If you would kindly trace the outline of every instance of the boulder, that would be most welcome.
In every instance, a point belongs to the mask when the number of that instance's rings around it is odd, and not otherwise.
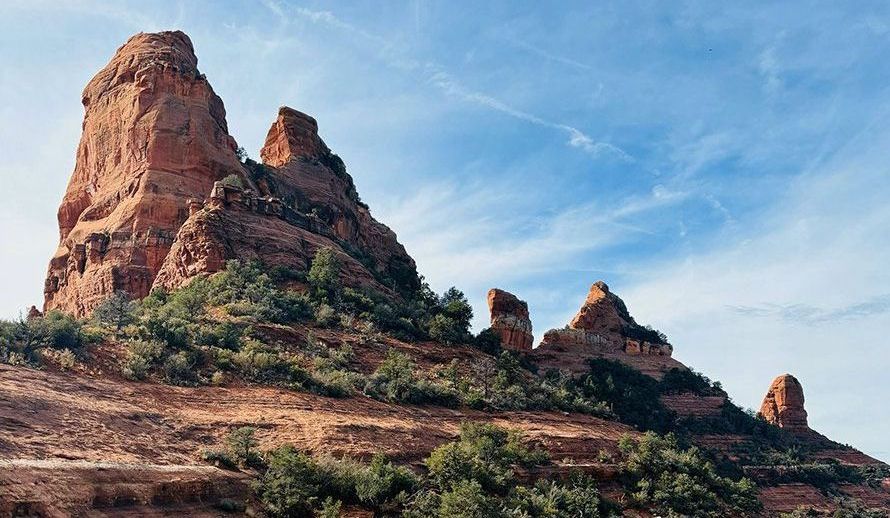
[[[790,374],[783,374],[774,379],[768,390],[760,408],[760,412],[767,421],[780,427],[794,431],[808,431],[807,413],[804,407],[804,396],[802,386],[798,380]]]
[[[514,295],[501,289],[494,288],[488,291],[488,303],[491,321],[490,327],[500,335],[502,347],[506,349],[520,351],[531,351],[533,342],[532,328],[527,303],[519,299]]]

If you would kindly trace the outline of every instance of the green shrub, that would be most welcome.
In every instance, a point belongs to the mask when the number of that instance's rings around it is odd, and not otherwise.
[[[440,498],[437,516],[455,518],[488,518],[499,514],[496,500],[483,492],[482,486],[476,480],[460,480],[451,485],[449,489],[443,492]]]
[[[126,357],[122,366],[122,373],[124,377],[134,380],[140,380],[144,379],[153,366],[159,361],[164,351],[164,344],[157,341],[133,340],[127,344],[127,348]]]
[[[107,327],[112,327],[119,332],[122,328],[135,322],[136,320],[135,310],[137,305],[131,298],[129,294],[123,291],[117,291],[95,308],[92,315],[93,320]]]
[[[238,371],[245,378],[252,381],[263,383],[284,383],[294,381],[294,371],[291,365],[280,357],[279,353],[260,342],[252,339],[247,339],[243,348],[232,356],[232,362]]]
[[[261,478],[256,488],[257,495],[264,505],[266,512],[275,517],[310,516],[313,510],[318,506],[321,489],[321,479],[317,465],[311,457],[298,451],[292,445],[285,445],[269,453],[267,459],[268,468]]]
[[[620,421],[633,425],[642,430],[651,430],[663,432],[673,429],[676,415],[664,406],[659,399],[660,394],[659,385],[656,380],[616,361],[601,359],[589,360],[590,370],[577,380],[577,385],[584,397],[595,402],[605,402]]]
[[[601,498],[593,478],[574,474],[565,484],[547,480],[539,481],[532,487],[518,486],[511,491],[506,506],[508,516],[528,516],[552,518],[573,517],[596,518],[610,514],[609,507]]]
[[[84,334],[82,322],[59,311],[53,310],[48,312],[45,316],[31,319],[25,323],[30,330],[29,334],[35,345],[57,349],[68,349],[75,350],[80,348],[91,340]]]
[[[228,176],[224,177],[221,181],[222,184],[242,189],[244,188],[244,184],[243,180],[239,175],[235,174],[229,174]]]
[[[443,314],[438,314],[430,321],[429,328],[429,334],[432,339],[449,345],[459,343],[465,339],[465,329],[455,320]]]
[[[410,401],[413,397],[412,393],[416,383],[415,370],[415,365],[408,356],[393,349],[389,349],[385,358],[371,376],[365,389],[366,392],[391,402]]]
[[[692,393],[703,396],[709,396],[722,395],[723,391],[716,388],[709,378],[691,369],[672,368],[665,373],[659,384],[660,391],[667,394],[676,393]]]
[[[163,366],[166,381],[171,384],[182,386],[193,386],[197,384],[197,376],[194,364],[188,353],[181,351],[168,357]]]
[[[204,450],[201,454],[202,459],[206,462],[210,463],[218,467],[234,471],[238,470],[238,464],[228,452],[216,450]]]
[[[341,501],[329,497],[324,500],[321,508],[315,512],[315,518],[340,518],[342,505]]]
[[[620,465],[623,482],[630,502],[639,507],[670,515],[680,515],[714,517],[749,515],[760,510],[761,505],[758,499],[756,486],[748,479],[732,480],[718,475],[714,467],[697,448],[682,449],[673,435],[661,436],[649,432],[636,440],[627,435],[621,438],[619,445],[623,458]]]
[[[341,288],[339,277],[340,269],[340,263],[335,251],[332,248],[324,247],[317,250],[313,259],[307,278],[315,296],[320,300],[331,302],[338,299]]]
[[[247,426],[237,428],[229,433],[225,441],[234,458],[240,463],[244,465],[252,465],[257,463],[258,457],[256,450],[259,444],[255,437],[255,428]]]
[[[479,333],[473,340],[473,345],[482,351],[492,355],[498,355],[501,351],[501,339],[499,333],[490,328],[486,328]]]
[[[315,323],[322,327],[331,327],[338,323],[339,319],[338,315],[333,307],[323,303],[319,305],[315,311]]]
[[[61,351],[58,358],[59,365],[62,370],[67,370],[72,369],[76,365],[77,359],[76,355],[69,349],[66,348]]]
[[[508,488],[513,479],[513,466],[528,467],[545,463],[548,459],[544,452],[527,448],[521,442],[521,437],[518,433],[508,431],[490,424],[464,423],[461,427],[460,440],[440,446],[434,450],[426,461],[430,479],[437,488],[444,489],[458,481],[476,481],[487,491],[501,492]]]
[[[455,407],[459,402],[458,394],[454,390],[430,380],[419,378],[416,373],[416,366],[408,356],[390,348],[385,359],[368,379],[364,390],[366,394],[385,401],[421,404],[429,403]]]

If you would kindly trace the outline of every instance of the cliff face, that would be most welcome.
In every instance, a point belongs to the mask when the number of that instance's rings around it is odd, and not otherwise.
[[[59,309],[79,316],[87,313],[114,291],[122,289],[137,297],[146,296],[182,222],[188,217],[187,199],[206,196],[215,181],[241,169],[234,140],[228,134],[223,103],[200,72],[190,39],[180,31],[137,35],[128,40],[84,89],[82,100],[86,111],[75,167],[58,213],[60,244],[50,264],[45,286],[45,309]]]
[[[227,259],[260,260],[267,264],[306,269],[317,247],[330,246],[341,256],[345,284],[371,287],[383,292],[410,291],[419,285],[415,265],[390,229],[374,220],[360,199],[342,161],[319,138],[315,119],[289,108],[282,108],[261,153],[266,165],[239,161],[235,140],[228,134],[223,103],[197,68],[197,60],[190,39],[179,31],[135,35],[86,86],[82,98],[86,110],[76,165],[58,213],[60,244],[49,265],[45,288],[45,309],[57,309],[83,317],[114,292],[123,290],[140,299],[154,287],[175,288],[195,275],[219,271]],[[216,182],[233,176],[242,188],[226,190]]]

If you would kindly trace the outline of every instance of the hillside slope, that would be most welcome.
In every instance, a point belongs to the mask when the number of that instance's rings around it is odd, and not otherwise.
[[[549,330],[534,349],[529,305],[504,289],[489,291],[491,327],[474,336],[469,329],[473,310],[460,290],[432,293],[393,231],[371,217],[343,163],[320,139],[316,120],[287,106],[279,109],[257,163],[246,156],[228,133],[223,105],[199,70],[190,39],[180,31],[134,35],[84,89],[85,119],[75,169],[59,210],[60,244],[47,273],[44,313],[33,307],[26,320],[0,322],[0,516],[214,516],[222,513],[279,516],[330,515],[487,516],[760,516],[795,515],[882,516],[890,512],[890,467],[808,428],[802,387],[792,375],[779,376],[769,388],[759,415],[737,407],[719,385],[672,358],[674,347],[663,333],[637,322],[621,299],[602,280],[594,283],[577,315],[562,329]]]

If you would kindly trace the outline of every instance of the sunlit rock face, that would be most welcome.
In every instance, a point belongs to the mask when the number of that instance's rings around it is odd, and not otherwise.
[[[778,426],[792,431],[799,430],[809,430],[807,419],[807,413],[804,407],[804,396],[802,386],[796,378],[789,374],[784,374],[774,379],[768,390],[760,408],[760,412],[767,421]]]
[[[62,310],[82,317],[115,291],[124,290],[137,297],[146,296],[174,240],[177,231],[188,216],[187,201],[191,198],[204,199],[215,181],[241,171],[234,139],[228,134],[224,105],[199,70],[191,41],[183,32],[137,33],[119,48],[109,63],[87,84],[82,96],[85,113],[75,168],[58,212],[60,244],[49,265],[45,288],[45,308]]]
[[[514,295],[506,291],[494,288],[489,291],[487,299],[491,318],[490,327],[500,335],[502,348],[519,351],[531,351],[533,342],[532,325],[529,316],[529,310],[526,302],[519,299]]]
[[[414,262],[389,228],[375,220],[361,200],[344,164],[321,140],[315,119],[292,108],[281,107],[260,153],[264,163],[240,160],[235,139],[228,134],[224,105],[199,70],[192,44],[187,35],[177,31],[134,35],[84,89],[83,102],[86,111],[73,174],[58,212],[60,244],[49,265],[45,286],[45,309],[57,309],[83,317],[117,290],[141,299],[156,287],[175,289],[195,276],[220,271],[229,260],[260,261],[269,267],[282,266],[305,271],[319,248],[332,248],[341,261],[341,278],[346,285],[367,288],[394,297],[415,291],[420,285]]]

